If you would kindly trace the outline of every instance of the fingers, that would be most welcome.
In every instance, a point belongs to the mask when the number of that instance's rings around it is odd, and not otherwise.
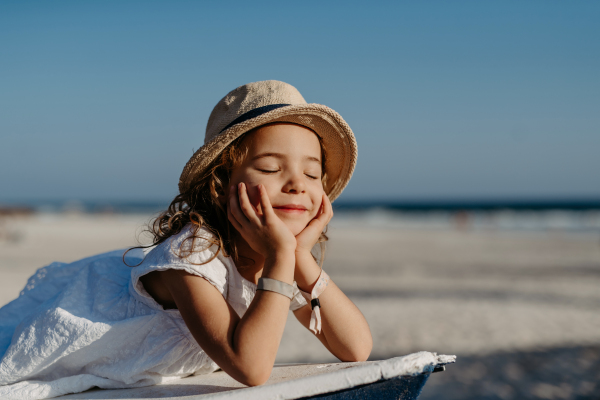
[[[320,212],[315,219],[321,224],[323,229],[327,225],[333,216],[333,212],[331,203],[327,195],[323,193],[322,199],[321,208]]]
[[[262,185],[258,185],[258,187],[260,198],[260,203],[263,213],[265,217],[271,219],[276,216],[272,207],[270,200],[266,191],[263,185],[261,184]]]
[[[239,202],[241,209],[243,213],[249,221],[251,221],[256,224],[260,224],[260,220],[258,216],[256,211],[252,205],[249,199],[246,186],[244,183],[240,183],[238,187],[239,198]]]
[[[323,194],[323,200],[322,204],[323,210],[323,214],[325,214],[329,217],[327,219],[327,223],[331,222],[330,221],[333,216],[333,210],[331,202],[329,198],[326,194]]]
[[[318,213],[309,223],[305,229],[307,229],[310,227],[311,230],[316,230],[320,232],[324,229],[331,219],[333,215],[332,207],[328,197],[324,194],[322,198],[322,202]]]
[[[231,200],[227,205],[227,212],[228,220],[230,221],[236,231],[241,232],[242,227],[241,225],[232,213],[231,206]]]

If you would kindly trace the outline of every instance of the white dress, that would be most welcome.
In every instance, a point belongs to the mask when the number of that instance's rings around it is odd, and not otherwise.
[[[164,309],[145,290],[138,278],[152,271],[178,269],[203,277],[219,291],[241,318],[254,298],[256,285],[241,276],[231,259],[219,254],[215,259],[203,265],[196,265],[212,258],[217,246],[195,253],[186,260],[178,257],[176,253],[183,242],[184,249],[191,243],[184,240],[190,232],[188,226],[179,234],[146,252],[144,261],[139,267],[130,268],[122,262],[123,250],[105,253],[68,264],[55,262],[37,271],[30,279],[18,298],[0,309],[0,398],[31,399],[47,398],[84,391],[96,386],[102,388],[123,388],[147,386],[195,374],[211,373],[218,368],[195,341],[178,310]],[[289,309],[296,310],[307,304],[297,288]],[[127,262],[131,265],[138,264],[145,255],[141,250],[128,253]],[[202,240],[198,245],[205,247],[206,242]]]

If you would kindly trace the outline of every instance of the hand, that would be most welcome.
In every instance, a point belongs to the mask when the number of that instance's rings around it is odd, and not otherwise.
[[[237,187],[231,186],[227,208],[228,218],[234,227],[253,250],[262,255],[266,259],[272,257],[281,252],[291,252],[292,254],[296,247],[296,239],[291,231],[279,217],[274,212],[266,191],[263,185],[258,185],[257,188],[259,192],[261,213],[251,204],[247,192],[247,188],[244,183],[240,183]]]
[[[317,242],[321,234],[333,216],[333,212],[331,203],[327,195],[323,193],[321,206],[318,213],[300,233],[296,237],[296,253],[302,252],[306,252],[310,253],[312,249]]]

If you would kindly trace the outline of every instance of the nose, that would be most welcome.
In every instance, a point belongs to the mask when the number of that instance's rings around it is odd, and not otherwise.
[[[285,183],[282,188],[282,191],[285,193],[295,194],[304,193],[306,190],[306,186],[303,175],[302,173],[292,173],[287,179]]]

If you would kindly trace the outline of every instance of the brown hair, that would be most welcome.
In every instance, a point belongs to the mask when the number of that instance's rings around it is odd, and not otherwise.
[[[241,144],[245,136],[270,123],[256,128],[237,138],[229,145],[225,149],[194,182],[192,186],[186,191],[177,195],[166,210],[148,224],[147,230],[153,237],[153,243],[148,246],[141,246],[133,248],[145,248],[161,244],[170,237],[179,233],[188,224],[193,224],[193,231],[181,244],[177,254],[181,258],[186,259],[197,251],[203,251],[216,244],[217,250],[211,258],[200,265],[210,262],[222,251],[227,256],[232,257],[236,265],[241,261],[235,241],[236,230],[229,221],[227,215],[226,203],[222,200],[230,181],[231,172],[242,164],[247,154],[248,147]],[[325,243],[328,239],[326,232],[327,226],[317,242],[320,246],[319,265],[323,264],[325,253]],[[321,137],[315,134],[319,140],[321,151],[322,179],[323,187],[326,183],[325,165],[326,157],[326,151],[323,145]],[[199,234],[202,228],[207,229],[214,236],[210,237]],[[196,240],[207,244],[196,250]]]

